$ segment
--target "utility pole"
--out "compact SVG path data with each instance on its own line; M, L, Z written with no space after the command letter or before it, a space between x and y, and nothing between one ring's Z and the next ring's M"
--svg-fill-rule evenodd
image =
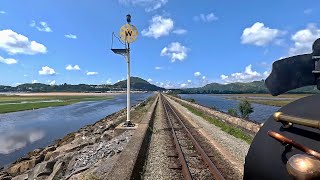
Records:
M136 27L132 25L131 24L131 16L129 13L126 17L127 21L127 24L123 25L120 30L120 33L119 33L121 41L125 44L125 49L111 49L114 53L122 55L126 57L127 67L127 119L125 123L124 124L125 127L131 127L136 126L131 122L130 115L131 102L130 93L130 47L130 43L134 42L137 39L138 35L138 31Z

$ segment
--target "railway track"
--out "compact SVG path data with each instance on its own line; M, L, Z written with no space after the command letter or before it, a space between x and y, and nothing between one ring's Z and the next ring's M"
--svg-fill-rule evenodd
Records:
M223 180L224 178L221 173L213 163L210 158L211 155L204 150L202 146L202 141L199 141L198 135L186 124L187 120L183 119L185 118L179 114L166 98L164 95L160 95L161 100L165 113L166 118L168 122L172 137L175 148L177 153L177 157L180 164L183 177L188 180L195 179L210 179Z

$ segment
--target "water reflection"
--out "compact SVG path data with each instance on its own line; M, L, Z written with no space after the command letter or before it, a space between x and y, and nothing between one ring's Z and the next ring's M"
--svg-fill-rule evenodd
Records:
M238 109L238 105L239 101L238 100L226 99L227 96L219 96L204 94L181 94L180 96L184 99L188 99L192 98L196 100L196 102L202 105L209 107L214 107L224 112L228 112L229 109ZM261 123L268 119L273 113L277 111L280 107L271 106L259 104L252 103L252 108L253 106L254 111L253 113L249 115L249 119L256 121L260 123Z
M0 114L0 167L5 166L28 153L34 149L44 147L52 143L57 139L61 138L71 132L77 131L77 130L86 125L91 124L110 114L118 111L126 107L126 97L125 93L120 95L115 95L113 99L93 102L83 102L66 106L46 108L27 111L16 112L12 113ZM139 103L142 100L144 100L153 95L152 93L138 93L136 94L132 94L131 99L132 105Z
M15 129L11 129L7 131L9 132L8 133L0 136L0 154L8 154L25 147L27 144L36 142L37 141L41 139L45 136L45 132L42 130L38 129L22 130Z

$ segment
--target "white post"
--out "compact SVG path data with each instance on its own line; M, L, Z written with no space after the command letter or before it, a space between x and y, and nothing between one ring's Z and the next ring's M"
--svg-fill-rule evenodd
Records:
M129 125L131 124L130 115L130 106L131 108L130 99L130 48L128 43L127 56L126 55L127 60L127 117L126 124Z

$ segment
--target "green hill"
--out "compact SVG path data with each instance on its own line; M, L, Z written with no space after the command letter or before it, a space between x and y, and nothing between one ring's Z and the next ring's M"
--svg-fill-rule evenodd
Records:
M125 80L114 84L115 85L92 85L82 84L74 85L63 83L65 84L57 85L50 85L39 83L32 83L34 84L28 83L19 85L15 87L8 86L4 86L0 85L0 92L96 92L117 91L122 91L126 90L127 84L126 80ZM165 90L165 89L154 85L140 78L136 77L132 77L131 80L131 89L133 90L148 91L152 91Z
M149 83L149 82L145 80L138 77L132 77L130 78L131 88L133 90L152 91L165 90L165 89ZM114 84L113 87L116 88L123 88L123 89L127 87L127 80L124 80Z
M238 83L240 82L227 84L211 83L199 88L192 88L176 90L175 91L179 93L194 94L192 93L207 94L232 94L253 93L269 93L269 92L265 86L263 79L262 81L255 81L247 83ZM316 87L317 86L306 86L308 87L304 87L289 91L288 93L317 93L319 92Z

